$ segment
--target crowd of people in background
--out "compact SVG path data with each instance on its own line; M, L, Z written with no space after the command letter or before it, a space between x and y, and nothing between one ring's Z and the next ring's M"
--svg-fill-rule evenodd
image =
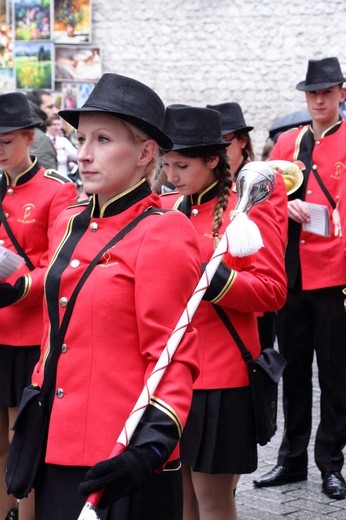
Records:
M251 137L254 127L246 123L242 105L233 101L210 100L203 108L178 103L165 107L158 95L144 83L116 74L105 72L82 107L58 110L51 92L40 90L0 95L0 164L1 174L0 244L24 257L25 265L0 284L0 372L0 520L76 520L89 494L100 492L95 508L100 520L237 520L236 491L240 475L256 471L258 456L247 369L235 342L216 311L221 308L256 358L265 347L277 347L287 362L283 377L284 434L274 469L253 481L256 487L280 486L308 479L308 452L312 423L313 362L316 358L320 391L320 418L314 446L315 462L321 474L321 490L329 499L346 499L346 484L342 474L346 441L346 352L344 347L346 275L346 160L345 79L337 57L308 61L306 77L295 86L305 95L306 107L273 120L260 159L264 162L286 161L300 166L301 183L288 193L284 176L277 172L274 190L267 200L252 209L250 215L261 233L263 248L241 257L225 254L160 381L126 446L116 453L111 451L144 385L150 388L151 374L197 284L226 229L238 200L237 179L240 171L256 159ZM32 492L23 500L7 494L5 471L13 425L26 385L42 386L56 334L77 290L81 292L72 308L57 367L45 459ZM325 226L312 229L315 211L324 210ZM83 276L89 265L93 267L87 280ZM109 241L122 232L116 244Z

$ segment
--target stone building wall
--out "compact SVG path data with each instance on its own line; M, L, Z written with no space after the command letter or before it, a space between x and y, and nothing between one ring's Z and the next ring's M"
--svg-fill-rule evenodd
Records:
M308 58L317 59L337 55L346 75L346 0L249 0L92 0L92 42L101 48L103 72L115 72L133 77L146 83L157 91L166 104L175 103L184 103L202 106L228 101L237 101L242 105L247 124L255 127L252 136L256 152L260 154L267 135L268 128L275 117L298 109L305 105L304 94L295 90L295 85L305 77Z

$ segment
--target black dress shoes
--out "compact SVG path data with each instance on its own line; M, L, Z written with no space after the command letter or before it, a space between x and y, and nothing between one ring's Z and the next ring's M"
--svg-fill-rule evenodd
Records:
M264 487L279 486L282 485L307 480L307 471L301 471L299 472L290 470L284 466L276 465L272 470L256 480L252 481L257 488Z
M328 497L334 499L341 500L346 498L346 483L343 477L340 472L328 472L323 475L322 490Z

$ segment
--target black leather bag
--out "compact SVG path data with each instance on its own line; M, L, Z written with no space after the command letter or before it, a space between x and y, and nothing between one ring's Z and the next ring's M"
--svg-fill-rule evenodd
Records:
M41 396L41 392L39 388L33 386L29 386L24 389L16 420L13 427L15 433L12 441L6 469L6 482L9 494L13 494L16 498L20 499L27 496L28 494L35 485L35 480L40 466L44 460L47 437L49 411L47 400Z
M268 348L263 350L260 356L256 359L248 362L248 369L252 402L254 415L257 443L263 446L267 444L274 435L277 429L278 385L286 364L285 360L277 351L272 348Z
M257 443L263 446L267 444L274 435L277 429L278 385L286 365L286 361L279 352L272 348L264 348L257 360L253 358L226 314L221 307L214 305L215 310L234 339L248 368L249 380Z

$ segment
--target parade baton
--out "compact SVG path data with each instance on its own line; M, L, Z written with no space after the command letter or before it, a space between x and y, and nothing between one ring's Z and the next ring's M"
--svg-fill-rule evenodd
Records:
M245 165L239 172L236 183L237 187L238 201L235 208L230 215L231 220L204 271L176 326L170 336L152 372L149 376L142 391L125 424L109 457L109 459L123 452L126 448L166 369L170 363L174 354L204 295L224 255L229 252L235 256L246 256L256 252L264 245L259 230L255 223L248 219L247 214L253 206L267 199L273 191L275 183L275 172L266 162L254 161ZM77 520L99 520L96 509L103 492L101 490L88 496L87 500Z

